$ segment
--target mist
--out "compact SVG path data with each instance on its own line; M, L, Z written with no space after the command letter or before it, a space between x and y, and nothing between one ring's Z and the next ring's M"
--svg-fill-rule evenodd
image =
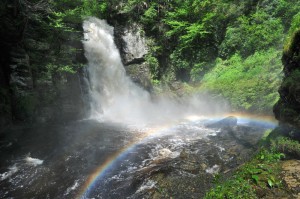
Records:
M113 33L113 27L109 26L106 21L91 17L84 21L83 25L84 33L84 39L83 43L85 51L85 55L88 61L88 72L90 84L90 117L94 119L130 124L147 124L171 122L190 118L192 116L202 116L220 114L228 111L228 104L223 100L216 100L207 95L196 94L179 98L165 97L161 96L153 98L150 93L134 83L126 74L119 52L114 42Z

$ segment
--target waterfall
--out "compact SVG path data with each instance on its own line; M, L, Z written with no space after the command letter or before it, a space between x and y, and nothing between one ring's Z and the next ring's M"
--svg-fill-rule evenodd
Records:
M144 90L132 82L130 78L126 74L119 52L114 42L113 33L113 27L109 26L105 21L92 17L84 21L83 25L84 33L84 40L83 42L85 51L85 55L88 61L88 72L90 81L91 93L90 91L91 99L91 117L112 120L117 120L130 119L130 117L141 117L139 110L146 106L150 105L149 93Z
M90 84L90 101L91 117L93 118L118 122L140 124L169 121L183 119L193 114L202 115L205 113L213 114L224 110L224 104L212 99L197 95L193 95L176 100L164 97L156 99L155 102L151 102L149 93L132 82L126 74L119 52L114 42L113 33L113 27L109 26L106 21L92 17L84 21L83 25L84 33L84 43L85 55L88 61L88 72Z

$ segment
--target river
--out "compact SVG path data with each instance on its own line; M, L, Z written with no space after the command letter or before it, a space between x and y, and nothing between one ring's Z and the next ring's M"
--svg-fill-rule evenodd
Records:
M180 123L154 127L140 127L124 125L115 123L101 122L94 120L84 120L70 123L66 125L40 125L32 127L14 127L2 132L0 150L1 163L0 178L0 198L137 198L149 194L148 191L159 187L155 178L156 173L167 173L185 178L196 178L202 172L210 182L213 173L227 170L238 166L247 156L255 151L255 146L266 128L271 128L264 126L267 122L256 123L257 127L253 127L253 122L249 125L250 120L245 120L249 123L242 123L233 128L241 127L235 130L235 134L242 137L235 139L224 129L204 127L206 123L212 120L200 119L191 121L185 121ZM203 184L199 184L196 196L201 196L206 189ZM190 179L188 183L194 182Z
M0 198L20 199L27 198L46 199L77 198L84 199L101 198L105 199L126 198L201 198L211 186L215 175L219 174L228 175L237 167L252 156L257 148L257 144L265 131L275 126L274 122L263 117L244 115L240 115L222 120L226 116L227 106L223 103L197 95L187 96L179 100L164 97L152 100L149 93L133 83L127 76L118 51L114 43L113 28L104 21L96 18L88 18L83 25L85 54L88 60L88 78L90 90L90 115L85 119L62 124L37 124L25 126L15 126L0 130ZM220 126L219 120L223 121Z

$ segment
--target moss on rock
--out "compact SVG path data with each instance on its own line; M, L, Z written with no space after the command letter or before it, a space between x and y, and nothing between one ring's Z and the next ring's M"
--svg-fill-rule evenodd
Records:
M281 85L279 89L280 97L279 101L274 105L273 111L277 120L279 120L281 126L287 126L291 129L296 129L294 130L300 129L300 30L296 30L290 39L285 46L284 53L283 51L282 61L284 65L284 77ZM300 135L293 135L294 138L300 138Z

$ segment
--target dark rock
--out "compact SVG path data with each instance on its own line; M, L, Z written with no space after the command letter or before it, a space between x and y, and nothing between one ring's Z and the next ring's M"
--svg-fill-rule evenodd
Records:
M280 98L278 102L274 105L273 110L275 117L279 122L281 126L289 126L289 129L300 129L300 82L300 47L299 49L300 43L300 32L299 30L294 33L294 35L291 40L290 44L283 54L282 61L284 65L284 69L283 70L285 75L283 79L282 83L279 89ZM300 139L300 135L296 135L293 133L292 137L296 139ZM291 134L288 132L282 132L286 135Z
M133 81L134 82L142 87L147 90L150 91L152 90L152 85L150 79L150 74L151 76L148 65L145 63L141 63L143 64L135 64L129 65L125 67L128 75L130 76Z
M206 139L194 140L193 144L184 146L179 155L174 157L169 156L156 159L151 159L145 164L143 168L138 171L132 181L139 181L138 187L141 187L141 181L150 181L155 182L155 189L149 189L134 195L132 198L168 198L167 195L171 195L175 198L203 198L207 190L213 186L213 180L215 175L219 173L226 178L232 175L236 168L251 158L257 149L259 141L265 130L264 128L236 125L236 120L233 116L222 120L226 125L235 125L229 128L222 128L221 132L215 136L211 136ZM163 143L165 142L162 141L168 137L159 139ZM165 152L171 152L169 149Z
M217 128L232 127L237 125L237 118L233 116L229 116L229 117L223 119L219 121L212 123L206 125L206 127L211 128Z

